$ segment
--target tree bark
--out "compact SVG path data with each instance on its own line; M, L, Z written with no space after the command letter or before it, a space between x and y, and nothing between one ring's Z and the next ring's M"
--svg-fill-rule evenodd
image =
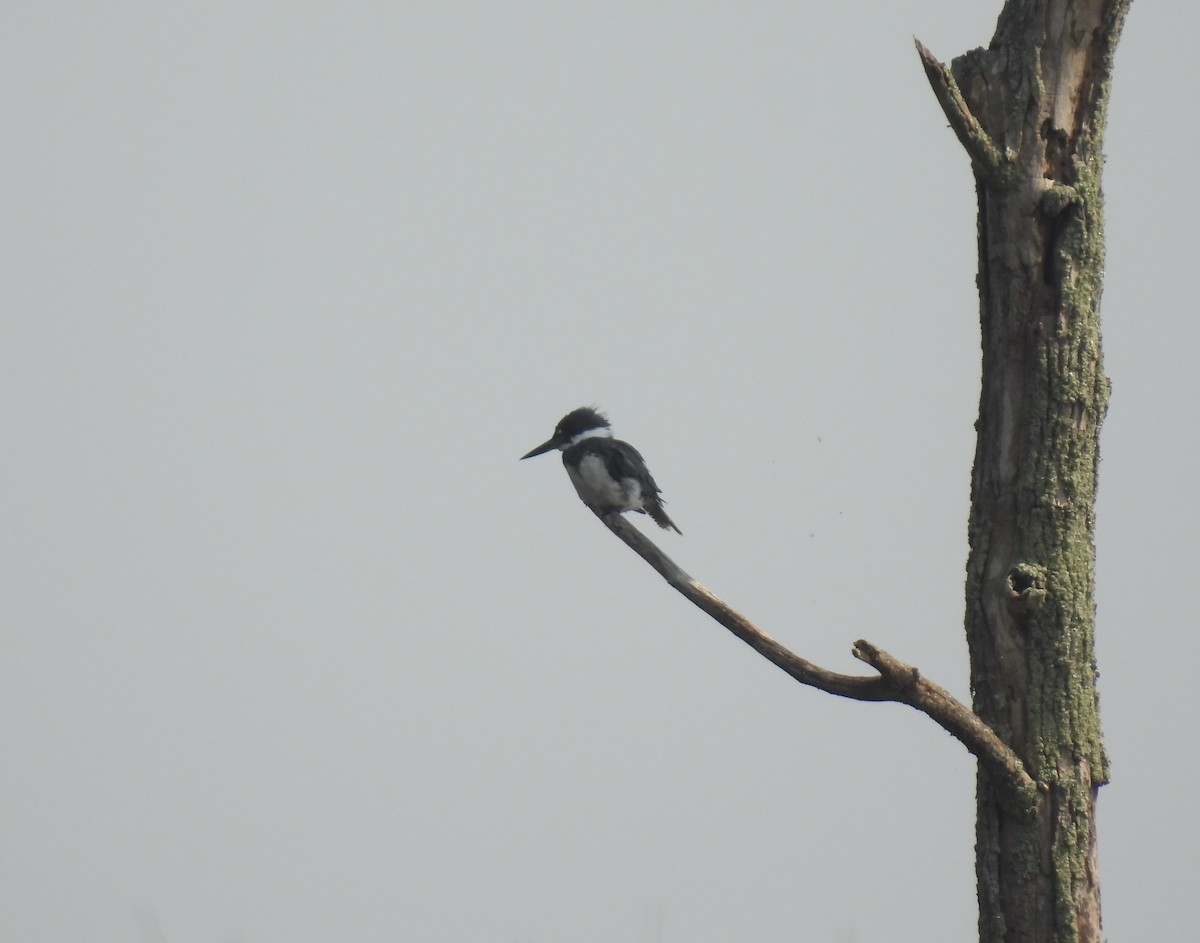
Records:
M917 43L931 85L973 164L978 198L979 287L983 372L972 488L966 588L966 622L975 713L1014 751L1040 790L1033 814L1016 806L1011 789L980 763L977 782L977 872L981 943L1100 943L1101 930L1095 820L1096 793L1109 776L1099 723L1094 644L1094 514L1099 432L1110 388L1102 366L1099 309L1104 259L1101 182L1103 134L1113 56L1130 0L1008 0L989 48L969 51L946 68Z

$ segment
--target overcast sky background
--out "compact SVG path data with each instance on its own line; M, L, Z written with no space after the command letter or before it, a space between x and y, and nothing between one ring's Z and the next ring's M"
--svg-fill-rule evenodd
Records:
M795 684L685 603L578 503L556 456L517 463L570 407L598 403L647 457L686 536L661 535L680 565L810 660L852 672L851 641L866 636L967 699L962 587L978 368L973 185L967 161L933 99L911 43L914 33L944 60L990 40L1001 1L910 0L863 5L666 3L9 4L0 20L3 529L0 605L0 940L13 943L308 943L388 941L634 943L961 941L974 937L973 764L965 749L911 709L838 701ZM1099 800L1104 919L1109 940L1183 939L1200 923L1196 660L1197 406L1194 280L1200 135L1189 113L1200 7L1179 1L1135 4L1119 52L1108 136L1105 350L1114 391L1103 437L1098 580L1102 708L1114 778Z

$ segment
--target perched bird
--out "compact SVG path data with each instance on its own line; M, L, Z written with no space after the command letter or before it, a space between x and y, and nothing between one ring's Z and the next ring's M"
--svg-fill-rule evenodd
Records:
M660 527L682 533L665 512L659 490L640 453L630 444L612 437L609 421L593 408L581 407L570 412L559 421L551 438L523 456L522 460L559 448L569 478L583 502L599 514L634 511L648 514Z

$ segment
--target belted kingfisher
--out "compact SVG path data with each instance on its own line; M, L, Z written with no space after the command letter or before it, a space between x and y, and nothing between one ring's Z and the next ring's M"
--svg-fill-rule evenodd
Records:
M521 457L522 461L557 448L563 452L563 462L570 479L582 501L599 514L634 511L648 514L660 527L682 533L665 512L660 492L640 453L628 443L613 438L609 421L593 408L581 407L570 412L559 421L551 438Z

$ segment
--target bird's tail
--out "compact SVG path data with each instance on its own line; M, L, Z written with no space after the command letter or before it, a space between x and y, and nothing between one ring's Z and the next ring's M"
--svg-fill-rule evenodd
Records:
M669 517L659 502L648 502L643 510L663 529L672 529L678 534L682 535L682 532Z

